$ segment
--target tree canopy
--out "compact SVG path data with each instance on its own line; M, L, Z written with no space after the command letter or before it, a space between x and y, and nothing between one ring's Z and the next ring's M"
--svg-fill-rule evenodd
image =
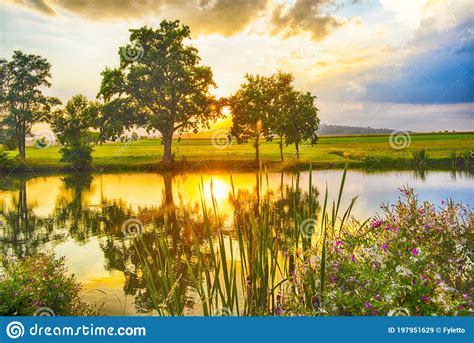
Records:
M210 91L215 85L210 67L200 65L200 58L196 48L185 44L185 40L190 39L190 30L188 26L180 25L178 21L162 21L157 30L147 27L131 30L130 43L119 49L120 67L113 69L107 68L102 74L103 78L99 95L106 102L101 120L103 129L102 138L115 137L122 133L123 129L133 125L145 127L149 131L157 130L161 133L164 146L163 163L170 163L172 159L171 149L172 139L175 132L181 133L186 130L197 130L202 127L209 127L209 123L219 115L218 106Z
M90 146L90 138L89 131L97 126L97 120L100 109L100 105L96 102L89 101L84 95L76 95L67 102L63 109L59 109L54 111L50 119L50 123L56 135L63 147L61 150L63 156L62 161L67 163L76 170L89 169L91 165L92 159L91 155L92 149Z
M3 125L6 125L13 133L16 138L20 156L22 160L26 160L26 137L30 132L33 124L46 118L50 113L52 106L60 104L60 102L57 98L45 96L42 91L43 88L51 86L50 80L51 76L51 65L47 60L37 55L27 54L15 50L11 61L0 60L0 102L1 110L4 114Z
M253 140L256 151L256 160L259 161L259 148L261 139L269 141L278 136L280 140L279 142L281 159L283 160L283 138L286 145L295 144L297 153L299 156L299 144L304 141L309 140L312 144L316 142L317 138L316 132L318 128L319 120L317 116L317 109L314 105L315 97L309 93L295 90L292 83L294 79L292 74L279 72L271 76L251 75L244 76L246 80L235 94L227 99L227 104L231 109L233 121L232 134L239 144Z

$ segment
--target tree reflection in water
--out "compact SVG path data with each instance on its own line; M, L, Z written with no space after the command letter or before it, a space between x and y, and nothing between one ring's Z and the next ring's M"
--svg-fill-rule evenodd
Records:
M244 217L257 210L262 202L267 201L272 210L270 218L271 225L278 229L282 235L282 243L295 232L291 214L296 204L308 202L308 194L300 190L299 183L299 175L295 175L291 185L284 185L282 173L280 188L261 194L261 186L266 180L257 174L255 188L251 191L238 189L226 196L231 205L232 213L219 213L218 219L210 205L205 216L199 207L190 203L186 203L180 198L177 206L173 194L173 174L163 174L163 188L162 203L157 206L143 206L135 209L123 199L108 199L101 193L100 204L96 206L90 205L89 193L94 179L94 175L73 173L62 178L63 190L58 196L52 213L45 217L37 215L29 208L27 180L15 178L0 185L3 190L15 190L16 194L8 205L2 206L3 226L0 230L1 254L21 258L46 249L46 245L52 246L70 240L82 244L96 238L104 255L104 269L111 271L120 271L125 277L123 288L124 295L133 297L137 312L148 313L157 309L157 304L167 304L166 293L156 291L156 287L160 287L160 278L164 276L175 281L172 290L179 294L180 304L166 309L168 313L179 315L191 311L196 305L196 294L190 290L192 283L191 275L197 273L197 268L190 273L189 267L194 268L192 263L188 265L188 261L196 257L195 244L204 241L205 218L210 221L212 230L217 231L222 229L222 222L234 222L237 216ZM123 222L133 217L143 223L143 230L139 238L127 236L122 230ZM235 226L225 229L224 235L236 240ZM154 261L144 266L143 257L145 252ZM163 237L167 237L166 255L160 245ZM312 208L316 208L318 204L314 196ZM208 260L203 262L212 269ZM313 188L313 196L317 194L317 189ZM160 299L154 299L158 293Z

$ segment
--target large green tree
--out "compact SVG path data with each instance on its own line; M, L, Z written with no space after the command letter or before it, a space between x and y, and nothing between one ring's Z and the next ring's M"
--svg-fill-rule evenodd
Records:
M51 126L58 139L63 146L61 150L62 156L61 161L67 163L76 170L90 169L92 161L91 135L90 134L91 130L97 126L97 119L99 116L101 106L96 102L89 101L84 95L76 95L69 100L64 107L53 112L50 119Z
M34 123L42 120L50 113L52 106L59 104L61 102L56 98L50 97L43 95L43 88L51 86L50 80L51 76L51 66L48 61L40 56L31 54L26 54L20 51L14 51L11 61L0 60L0 104L1 110L4 114L3 125L6 125L13 133L16 139L20 157L25 161L26 159L26 136L29 134Z
M227 99L227 105L231 108L233 125L231 131L232 136L236 139L239 144L248 142L249 140L253 140L256 151L256 161L259 162L260 146L260 139L271 140L272 136L269 127L272 98L271 85L271 78L266 77L259 75L254 76L247 74L245 77L246 81L241 85L239 90Z
M120 61L119 67L114 69L107 68L102 74L103 78L99 94L105 101L102 123L102 138L115 137L121 134L123 129L141 125L150 131L157 131L161 133L164 146L163 162L167 164L172 162L172 139L175 132L179 134L187 130L196 131L202 127L209 127L210 122L218 117L218 107L210 91L215 85L210 67L200 65L200 59L197 49L184 43L190 36L189 26L180 25L178 21L162 21L157 30L147 27L131 30L130 43L119 49Z

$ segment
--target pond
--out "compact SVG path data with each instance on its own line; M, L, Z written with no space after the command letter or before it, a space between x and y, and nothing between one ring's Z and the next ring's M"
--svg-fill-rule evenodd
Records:
M181 222L185 216L199 227L203 221L202 203L208 208L213 208L213 198L218 212L218 220L223 230L232 232L235 212L239 210L235 200L251 202L263 198L277 204L299 192L303 193L309 190L310 173L269 173L265 175L248 172L230 175L224 172L189 173L176 175L132 172L128 173L91 175L18 176L2 177L0 183L0 252L5 255L20 257L36 252L52 251L58 256L65 256L68 268L84 286L84 298L90 303L104 305L104 312L108 315L142 315L154 313L135 248L131 246L130 230L137 227L123 227L131 221L140 227L159 227L169 221ZM404 171L369 172L349 170L344 190L343 206L347 206L353 197L358 196L352 215L362 221L378 212L381 204L396 201L399 194L399 188L407 185L413 188L421 200L429 200L437 205L449 198L459 202L470 203L473 192L473 175L461 172L435 171L424 172ZM316 207L318 212L327 186L330 199L334 199L337 195L343 171L339 170L312 171L313 194L317 195ZM170 236L171 253L179 259L193 244L189 238L189 228L182 226L182 230ZM191 293L186 303L186 314L199 314ZM147 229L144 241L153 250L153 232Z

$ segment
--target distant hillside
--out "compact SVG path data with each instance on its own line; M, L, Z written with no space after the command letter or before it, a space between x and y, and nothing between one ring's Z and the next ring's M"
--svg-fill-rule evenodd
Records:
M355 134L389 134L394 130L382 128L378 129L370 127L363 127L349 126L337 125L321 124L318 130L318 134L322 136L327 135L332 135Z

